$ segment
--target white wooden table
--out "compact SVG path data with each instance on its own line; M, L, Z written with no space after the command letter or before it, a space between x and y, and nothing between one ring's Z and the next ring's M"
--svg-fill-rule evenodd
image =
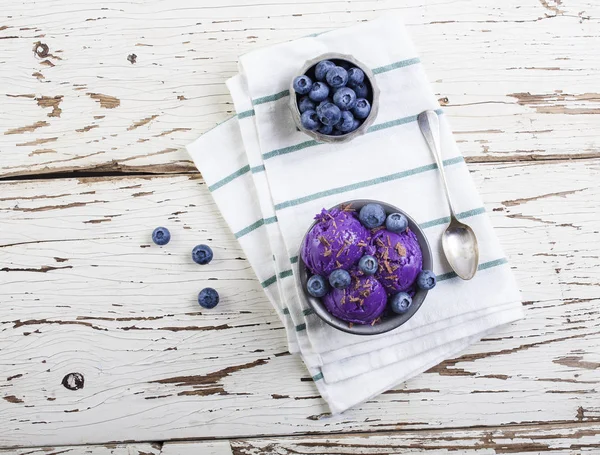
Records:
M0 454L227 454L482 454L507 453L600 454L600 140L600 4L595 0L406 0L319 1L175 0L88 2L3 0L0 10ZM254 48L378 17L390 10L402 10L438 97L449 115L461 147L519 281L527 317L474 346L462 355L340 416L331 417L299 359L288 354L283 331L232 234L226 228L202 180L187 156L183 146L233 113L224 81L235 73L237 56ZM216 259L207 267L197 267L187 259L192 245L207 242L214 246ZM223 302L213 311L201 311L195 300L198 290L209 284L219 289ZM174 236L168 249L151 246L150 231L158 225L168 225Z

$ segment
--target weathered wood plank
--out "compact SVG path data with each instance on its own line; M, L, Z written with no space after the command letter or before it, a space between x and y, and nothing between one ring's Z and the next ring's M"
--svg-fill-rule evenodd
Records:
M14 449L0 450L0 455L56 455L60 454L69 455L160 455L162 444L152 443L138 443L134 444L113 444L99 445L71 446L34 448ZM205 455L198 451L201 447L199 443L195 453ZM209 455L222 455L217 453Z
M193 169L183 147L204 131L232 114L232 103L223 82L237 71L237 55L263 46L371 19L390 11L401 10L419 47L435 91L446 108L465 154L470 160L530 160L600 156L596 132L600 123L600 96L598 92L600 3L592 0L513 0L502 2L457 0L430 5L418 0L399 3L393 0L300 2L283 0L268 4L213 0L191 5L185 0L133 2L117 1L106 7L60 0L33 8L26 2L5 0L0 33L2 48L0 55L0 177L74 170L111 171L177 172Z
M534 422L594 422L600 420L599 394L600 374L600 292L598 267L600 214L594 209L600 199L597 178L600 160L584 160L569 162L506 164L475 164L470 167L519 280L528 317L421 376L342 415L331 417L298 357L287 355L283 331L235 240L227 230L201 179L194 175L9 182L0 183L0 415L0 446L56 445L133 440L137 441L326 432L425 429ZM200 312L194 297L206 284L218 288L223 300L215 310ZM216 259L208 266L198 266L189 259L192 246L205 242L213 246ZM174 237L167 247L151 246L150 233L156 225L168 225ZM72 391L61 384L70 373L81 373L84 387ZM81 378L72 376L67 384L81 385Z

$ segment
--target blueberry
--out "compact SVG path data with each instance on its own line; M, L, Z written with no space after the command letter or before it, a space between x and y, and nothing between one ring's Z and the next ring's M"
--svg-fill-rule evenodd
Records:
M353 67L348 70L348 84L361 84L363 81L365 76L364 72L360 69L355 67Z
M326 74L326 80L328 84L332 87L340 87L346 85L348 78L348 74L346 70L339 66L330 69Z
M301 95L305 95L310 91L313 84L312 80L306 75L302 75L295 78L293 82L293 87L296 92Z
M308 95L311 100L317 102L323 101L328 97L329 93L329 88L326 83L322 82L315 82L312 86Z
M301 114L301 122L302 126L308 130L316 130L320 125L319 119L317 114L315 110L308 110Z
M412 297L408 293L404 292L400 292L400 293L393 295L391 299L391 307L394 312L398 314L405 314L411 306L412 302Z
M329 282L331 286L337 289L344 289L350 286L351 282L351 277L348 271L341 269L337 269L332 272L329 277Z
M316 65L315 70L315 78L319 81L324 81L326 76L326 73L336 65L332 62L328 60L323 60Z
M362 123L360 120L355 119L354 118L352 127L349 132L356 130Z
M350 111L342 111L341 114L341 118L339 122L335 125L337 129L344 133L351 131L355 120Z
M205 288L200 291L198 298L198 302L200 306L207 309L211 309L215 307L219 302L219 294L215 289L211 288Z
M435 287L436 283L436 275L430 270L422 270L417 277L416 283L419 288L425 290L429 290Z
M319 298L324 296L328 291L328 285L326 281L322 276L318 275L313 275L308 279L307 286L308 292L311 296Z
M207 245L201 244L194 247L192 251L192 258L195 262L199 264L204 265L208 264L213 258L213 250Z
M169 243L171 237L170 233L168 229L164 227L158 227L153 231L152 235L152 239L154 243L161 246L165 245Z
M408 220L403 214L399 213L393 213L387 216L386 223L386 229L392 232L399 233L407 230L408 226Z
M367 275L372 275L376 273L378 269L378 261L374 256L370 255L364 255L359 261L358 266L361 271Z
M314 110L316 107L315 103L306 96L303 96L298 103L298 108L301 114L308 110Z
M335 104L328 102L322 103L318 106L316 111L318 116L319 121L325 125L332 126L336 124L340 121L341 117L341 110Z
M356 104L357 98L355 92L351 88L345 87L341 87L334 92L333 98L333 102L342 110L349 110L353 108Z
M369 101L363 98L357 100L355 107L352 110L352 112L356 118L361 119L365 119L369 115L371 108Z
M348 83L348 86L354 90L356 94L357 98L366 98L368 95L369 91L368 87L365 82L361 82L363 83L353 84Z
M359 219L364 226L370 229L372 229L382 225L385 221L386 217L385 211L381 205L376 203L369 203L362 207L359 213Z
M329 125L321 125L321 126L317 131L322 134L327 135L331 135L331 134L333 130L333 126Z

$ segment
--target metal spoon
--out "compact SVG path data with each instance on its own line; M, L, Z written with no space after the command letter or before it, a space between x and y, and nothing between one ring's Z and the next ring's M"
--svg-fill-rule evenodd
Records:
M452 204L446 179L441 152L438 115L432 110L425 111L418 115L418 123L421 131L436 161L442 180L450 212L450 223L442 235L442 248L451 267L458 276L464 280L471 280L477 271L479 259L479 251L476 237L471 227L457 220Z

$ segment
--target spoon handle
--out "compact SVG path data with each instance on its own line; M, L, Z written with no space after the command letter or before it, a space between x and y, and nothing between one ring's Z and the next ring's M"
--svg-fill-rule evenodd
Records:
M431 151L434 156L440 173L444 188L446 197L450 211L451 218L455 218L455 214L451 200L448 186L445 174L441 152L439 122L438 116L435 111L427 110L418 115L418 123L421 131Z

